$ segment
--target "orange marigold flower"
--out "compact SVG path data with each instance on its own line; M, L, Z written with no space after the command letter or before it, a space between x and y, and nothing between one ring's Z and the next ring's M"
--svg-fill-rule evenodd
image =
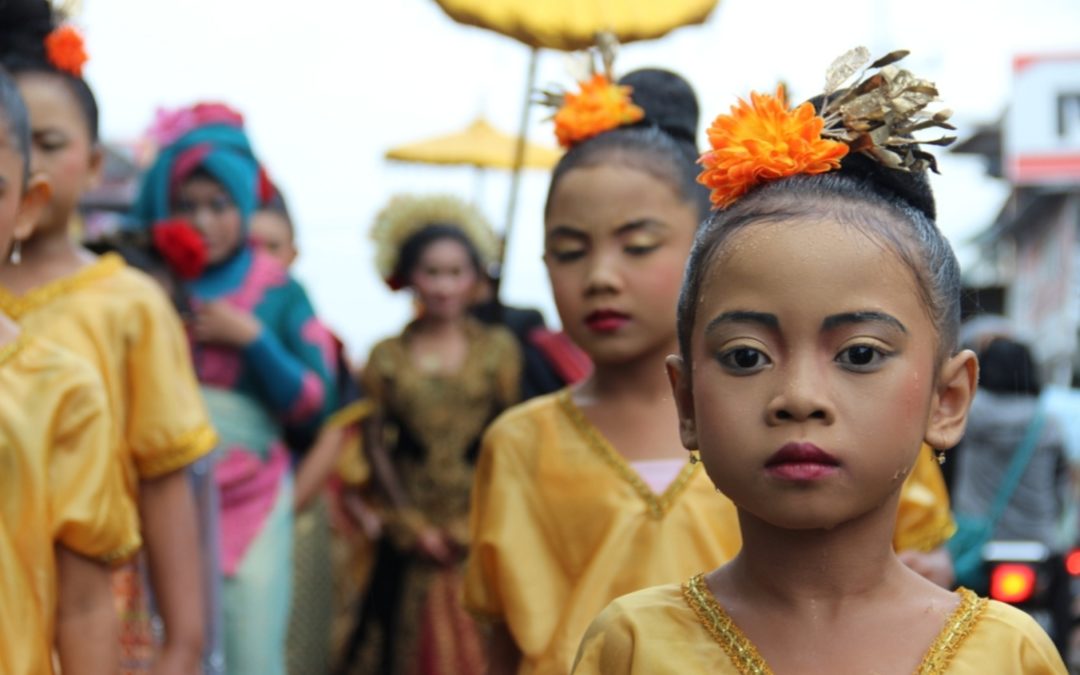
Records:
M81 77L83 67L88 59L82 35L73 26L60 26L51 32L45 39L45 47L49 62L57 69L68 73L76 77Z
M632 87L612 84L604 74L595 74L590 81L580 82L580 93L566 93L563 104L554 116L556 136L560 145L567 148L575 144L614 128L639 121L644 117L644 111L632 102L630 96Z
M730 115L718 115L707 132L712 150L704 153L698 161L704 168L697 180L712 190L711 198L715 208L724 208L754 187L764 182L800 174L817 174L837 169L849 149L846 144L821 138L824 122L808 101L790 111L783 102L784 92L781 86L775 95L752 93L750 104L742 99L732 107Z

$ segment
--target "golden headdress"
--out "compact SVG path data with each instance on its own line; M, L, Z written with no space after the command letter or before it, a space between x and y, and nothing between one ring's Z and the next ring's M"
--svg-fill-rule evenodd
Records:
M457 228L472 243L486 270L499 259L500 242L488 221L476 207L453 195L415 195L407 194L393 197L390 202L376 217L370 235L376 246L376 266L380 275L393 291L402 288L408 283L406 279L397 278L397 269L402 247L410 237L429 226L440 225Z
M847 153L860 152L893 170L916 172L938 169L933 155L921 149L919 144L949 145L956 137L945 136L929 140L914 139L912 133L932 127L955 129L948 122L950 110L930 111L928 106L939 99L935 85L893 65L909 54L905 50L894 51L866 66L871 56L866 48L858 46L835 60L828 70L824 95L789 110L781 87L774 96L752 93L750 102L740 100L727 115L719 115L707 131L711 149L702 154L699 163L704 167L698 181L711 189L714 207L722 209L761 183L801 174L809 175L837 170ZM841 88L858 72L858 77L851 87Z

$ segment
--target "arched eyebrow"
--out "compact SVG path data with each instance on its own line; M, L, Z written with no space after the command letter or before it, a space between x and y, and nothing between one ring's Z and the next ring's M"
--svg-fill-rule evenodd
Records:
M643 230L665 231L669 227L662 221L652 218L645 218L628 222L617 228L615 234L619 236Z
M768 313L741 310L735 311L725 312L708 323L705 329L705 333L707 334L715 330L724 324L736 323L737 324L756 324L771 330L775 331L779 329L779 320L776 315Z
M553 228L546 236L547 241L560 238L567 238L586 242L589 238L588 234L581 230L576 229L566 225L560 225Z
M886 313L877 311L858 311L828 316L822 321L822 331L830 331L845 325L868 323L880 323L885 324L905 334L909 333L904 324L894 317Z

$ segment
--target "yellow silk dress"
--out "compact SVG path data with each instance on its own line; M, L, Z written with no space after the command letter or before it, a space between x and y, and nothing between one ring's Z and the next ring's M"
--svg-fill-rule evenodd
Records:
M181 470L212 451L217 439L209 421L192 365L187 337L172 305L158 284L142 273L128 267L118 255L108 254L74 273L17 297L0 286L0 308L30 333L45 336L96 366L104 383L113 421L113 446L123 468L128 497L137 504L139 483ZM146 674L155 652L149 607L140 570L134 563L116 571L113 581L118 612L121 617L121 672L125 675Z
M124 561L141 546L136 515L124 487L122 471L112 451L107 399L99 376L87 362L42 339L24 337L0 349L0 673L7 675L42 675L51 673L58 585L54 546L58 544L80 555L111 564Z
M566 675L587 626L606 605L619 596L651 586L678 582L704 569L714 569L731 559L742 546L735 506L714 488L701 465L688 463L662 495L656 494L586 418L566 390L516 406L491 425L483 441L473 490L471 519L472 547L466 570L465 603L479 617L504 622L523 655L519 673ZM954 529L943 479L928 447L904 487L894 546L931 551L946 541Z
M718 675L772 675L772 671L754 646L714 598L700 575L683 584L657 586L625 596L610 604L589 627L573 670L574 675L683 675L689 673L708 673ZM916 675L1066 675L1067 671L1052 641L1031 617L1010 605L984 599L962 588L959 605L946 620L940 633L924 654Z
M17 297L0 286L0 309L32 334L45 336L96 365L105 383L111 409L120 436L116 440L124 467L129 494L136 499L138 480L159 477L189 465L212 450L216 440L205 409L191 362L188 341L175 311L159 286L144 274L130 268L116 254L108 254L73 274Z

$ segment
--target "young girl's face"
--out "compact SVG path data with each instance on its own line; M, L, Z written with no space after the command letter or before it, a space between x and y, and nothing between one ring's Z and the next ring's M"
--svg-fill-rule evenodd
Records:
M189 220L201 233L207 246L208 260L211 265L223 262L232 256L244 243L244 230L241 212L229 194L217 181L202 175L195 175L182 182L173 205L173 215Z
M687 202L669 183L641 170L610 163L573 169L563 175L552 194L545 223L545 258L556 303L565 331L598 364L618 364L654 352L671 350L675 339L675 310L682 274L698 221L696 206Z
M457 320L465 315L473 299L478 279L478 274L468 249L459 241L448 238L441 238L433 241L424 249L411 274L411 284L423 309L425 316L442 320Z
M44 177L36 175L26 180L26 162L8 127L9 123L4 117L4 113L0 110L0 266L8 264L8 258L15 239L25 239L33 230L49 198L48 182Z
M282 214L277 211L269 209L261 209L252 214L250 225L250 239L254 245L278 260L287 268L293 263L297 255L291 227Z
M955 365L951 361L938 372L938 337L912 272L891 247L853 227L831 222L789 221L772 224L756 223L730 237L703 277L696 321L691 334L691 377L687 381L685 368L673 375L683 425L684 443L698 445L712 481L742 509L776 526L794 529L832 528L894 500L925 438L939 448L942 418L957 402L952 392L942 397L941 381Z
M102 155L92 141L87 124L77 100L68 87L59 77L45 73L26 73L17 77L17 84L30 114L33 141L32 164L34 171L45 175L52 187L52 197L38 229L43 232L66 230L70 216L74 212L83 193L97 182L102 162Z

